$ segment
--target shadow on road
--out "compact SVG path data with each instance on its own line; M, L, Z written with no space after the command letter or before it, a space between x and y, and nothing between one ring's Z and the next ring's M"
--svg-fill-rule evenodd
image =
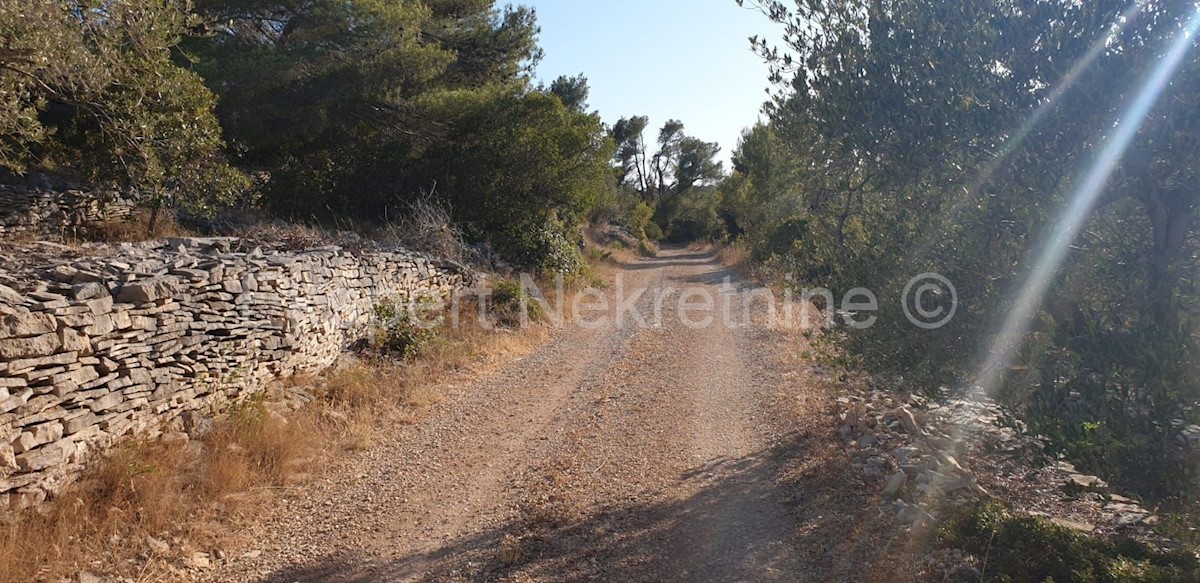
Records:
M885 556L897 554L906 543L878 530L878 501L865 492L860 475L849 467L831 434L815 437L806 432L792 435L775 447L736 459L715 459L689 470L679 477L683 490L694 493L680 500L668 497L595 510L592 514L563 524L545 524L528 517L473 536L448 541L434 552L403 556L384 562L350 554L328 556L316 564L275 572L267 581L284 583L325 581L348 582L403 581L837 581L902 581L881 566L896 567ZM501 540L519 538L520 558L511 564L502 563ZM785 514L785 521L741 511L766 508ZM787 524L790 532L758 532L759 523Z
M631 263L622 264L624 269L637 271L657 269L667 267L677 267L703 265L720 263L718 259L712 252L703 251L687 252L685 248L663 248L663 254L652 257L645 257Z

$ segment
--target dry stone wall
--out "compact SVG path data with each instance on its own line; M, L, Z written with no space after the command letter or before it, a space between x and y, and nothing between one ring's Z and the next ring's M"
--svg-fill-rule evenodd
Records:
M59 237L84 227L97 225L105 222L126 220L136 211L136 202L131 198L114 192L106 193L84 189L73 189L59 190L20 185L0 185L0 238L10 238L23 235Z
M107 248L108 254L79 258L65 252L60 258L17 261L9 248L8 262L22 266L0 265L0 511L26 509L57 493L74 478L89 458L127 435L155 436L165 431L194 431L210 414L229 403L263 390L273 380L329 367L345 346L368 333L372 308L380 297L445 296L474 282L465 268L401 250L352 253L333 246L300 252L244 250L242 241L229 239L176 239L168 241Z

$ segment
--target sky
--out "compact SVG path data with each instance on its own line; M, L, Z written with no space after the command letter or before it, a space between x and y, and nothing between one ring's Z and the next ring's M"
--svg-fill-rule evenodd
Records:
M540 45L546 54L537 69L537 77L547 84L560 75L585 74L590 84L589 108L598 111L609 126L622 117L645 114L651 118L646 138L652 142L663 123L672 118L682 121L687 134L722 145L721 158L728 165L742 130L758 121L760 107L766 99L768 67L750 51L748 36L766 34L768 39L780 39L779 29L758 12L738 6L731 0L517 0L513 1L536 9L541 30Z

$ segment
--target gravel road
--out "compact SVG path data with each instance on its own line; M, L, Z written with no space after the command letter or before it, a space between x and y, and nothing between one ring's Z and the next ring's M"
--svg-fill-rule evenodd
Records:
M878 540L868 499L845 461L828 422L819 421L830 399L797 349L803 342L797 333L767 326L762 305L755 306L755 325L743 325L744 286L708 252L668 248L659 256L626 266L606 298L629 297L646 324L628 312L623 319L597 311L563 327L538 351L488 376L441 389L447 400L415 426L398 423L384 440L336 466L326 478L286 497L263 521L260 544L247 553L238 552L206 578L211 581L292 583L298 581L837 581L882 579L871 567L887 542ZM711 325L691 325L704 318L704 297L714 300ZM728 299L732 322L721 312ZM681 300L694 309L680 314Z

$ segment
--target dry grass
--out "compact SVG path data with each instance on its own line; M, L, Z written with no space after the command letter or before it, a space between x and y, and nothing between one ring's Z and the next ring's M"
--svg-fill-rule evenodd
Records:
M170 559L196 548L213 549L221 533L221 525L233 522L260 500L256 492L282 485L290 470L316 450L312 434L298 421L285 421L269 414L260 403L241 407L219 424L203 443L131 442L115 449L80 480L41 511L0 527L0 581L53 580L87 570L98 572L117 571L140 578L155 577L171 569Z
M122 575L140 580L170 578L194 551L211 552L238 544L236 531L254 520L281 490L312 478L307 468L328 466L313 461L340 451L368 449L386 428L417 422L423 414L444 399L437 384L457 377L482 374L533 350L549 333L543 326L520 331L482 329L468 315L456 327L447 327L437 341L423 348L417 358L402 364L384 360L351 359L305 384L318 399L308 406L285 417L259 399L233 406L204 438L190 443L132 442L113 450L78 482L38 512L0 526L0 582L56 580L86 571Z
M83 229L74 236L66 238L75 242L88 241L110 243L135 242L170 237L184 237L193 235L177 223L174 213L166 210L160 212L153 229L150 228L151 212L146 209L136 213L127 220L108 221Z
M383 232L391 239L408 248L435 256L461 261L465 259L467 247L463 233L455 223L449 208L436 201L431 194L408 203L407 209L399 219L383 227Z
M708 248L717 256L720 263L735 270L745 276L751 275L751 264L749 256L744 249L739 246L733 245L713 245Z

